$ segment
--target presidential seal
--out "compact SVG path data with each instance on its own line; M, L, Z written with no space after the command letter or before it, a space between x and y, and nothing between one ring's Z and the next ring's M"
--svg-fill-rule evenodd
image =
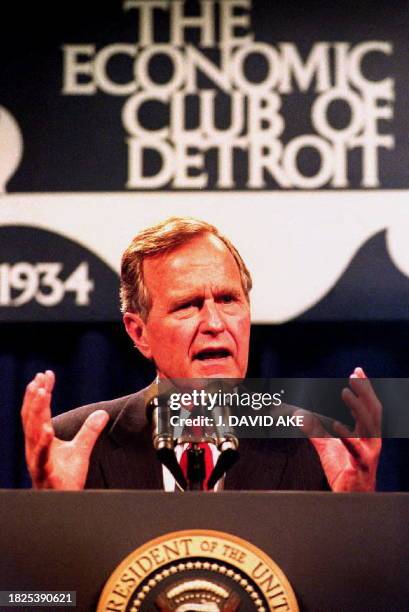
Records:
M299 608L292 588L282 571L264 552L246 541L227 533L199 529L173 532L150 541L134 551L117 567L105 585L96 612L250 612L284 611L298 612Z

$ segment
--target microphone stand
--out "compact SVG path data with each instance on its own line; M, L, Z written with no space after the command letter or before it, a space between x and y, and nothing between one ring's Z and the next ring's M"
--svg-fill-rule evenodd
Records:
M186 490L187 486L187 482L184 474L177 460L175 450L175 441L171 432L159 432L159 402L157 396L149 401L146 407L147 416L152 428L152 440L155 451L159 461L168 469L182 490ZM167 407L160 407L164 411Z
M215 442L220 453L219 457L207 483L208 489L213 489L219 479L223 477L232 466L238 461L240 454L238 450L239 442L235 434L234 429L228 425L222 425L215 428ZM229 423L230 408L227 404L223 406L216 406L213 412L215 420L219 423Z
M238 450L238 440L237 438L229 440L219 440L218 447L221 452L215 466L207 483L208 489L213 489L219 479L223 477L226 472L238 461L240 454Z
M204 449L199 447L200 442L214 443L220 452L219 457L207 483L208 490L213 489L218 481L239 459L238 440L231 430L225 431L223 427L220 432L217 428L213 432L192 440L190 435L188 439L182 438L175 440L172 430L163 431L163 423L169 423L170 408L166 405L159 406L159 397L153 397L146 406L147 417L152 427L152 442L159 460L170 472L182 490L203 490L206 476ZM187 449L187 480L177 460L175 450L175 444L189 441L191 447ZM159 427L159 419L161 422L162 428ZM159 415L159 408L162 413Z
M205 453L204 449L199 447L197 442L193 442L187 450L187 472L188 490L204 490L204 482L206 477L205 462Z

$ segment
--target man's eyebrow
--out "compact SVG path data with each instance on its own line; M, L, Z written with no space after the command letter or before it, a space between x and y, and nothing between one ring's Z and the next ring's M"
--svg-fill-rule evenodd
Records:
M199 291L186 291L184 292L176 293L170 296L170 303L173 307L183 303L194 300L199 300L204 298L203 293Z
M195 289L189 290L189 288L185 288L183 289L170 291L169 300L172 304L179 304L191 300L204 299L204 292L200 289ZM218 296L224 295L228 294L234 296L240 296L241 292L241 288L234 286L224 285L214 287L212 291L213 295Z
M237 297L241 295L241 290L236 287L230 286L223 286L225 287L215 288L214 293L216 296L225 295L231 295L235 297Z
M227 285L229 286L224 286L219 289L217 287L216 291L224 293L240 294L242 289L241 286L233 285Z

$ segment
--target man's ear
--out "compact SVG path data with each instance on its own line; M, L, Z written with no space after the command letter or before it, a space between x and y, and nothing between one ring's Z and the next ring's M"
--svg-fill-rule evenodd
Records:
M136 313L126 312L123 317L123 321L127 332L130 337L139 351L148 359L152 359L152 354L146 328L146 324L140 316Z

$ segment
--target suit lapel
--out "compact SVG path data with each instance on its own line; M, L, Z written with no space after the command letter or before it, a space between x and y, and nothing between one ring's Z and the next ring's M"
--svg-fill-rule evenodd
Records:
M100 464L104 479L108 488L132 489L163 489L162 467L156 456L152 443L151 434L151 428L146 416L146 404L152 393L152 385L132 396L126 403L115 420L108 434L106 442L108 446L107 451L101 453Z
M163 485L162 468L154 452L152 445L141 444L141 437L135 437L135 445L131 444L127 444L116 447L110 455L101 459L101 466L106 484L108 488L125 489L162 489Z

